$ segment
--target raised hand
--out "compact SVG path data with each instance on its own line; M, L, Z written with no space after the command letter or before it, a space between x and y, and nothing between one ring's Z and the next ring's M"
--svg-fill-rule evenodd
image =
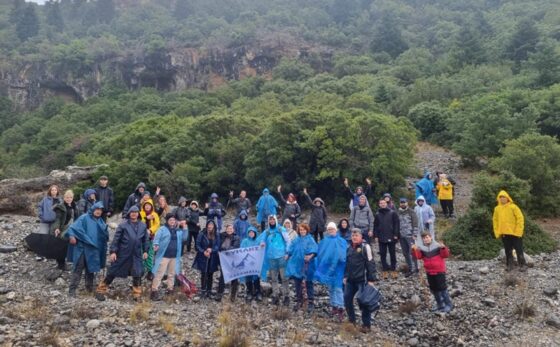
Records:
M372 180L370 178L366 178L365 180L368 185L371 185L372 184Z
M280 194L281 193L282 187L282 185L278 185L277 190Z
M304 194L308 195L307 188L303 188L303 190Z
M344 180L344 184L347 188L349 185L349 183L348 178L345 177Z

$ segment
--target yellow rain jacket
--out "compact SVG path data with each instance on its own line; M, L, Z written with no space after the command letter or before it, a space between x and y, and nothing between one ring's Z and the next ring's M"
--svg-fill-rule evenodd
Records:
M140 211L141 220L146 224L150 233L152 239L155 235L160 226L160 220L158 215L155 211L154 203L153 203L152 199L149 199L142 204L142 207ZM151 215L154 218L150 220L147 219L147 215L145 210L144 207L146 204L150 204L152 206Z
M438 183L436 188L438 193L438 199L441 200L452 200L453 198L453 186L449 180L447 179L443 179L438 182Z
M524 217L520 209L513 201L506 191L502 190L497 197L497 201L498 205L495 207L493 217L493 226L495 237L498 238L504 235L512 235L518 237L522 237L524 232ZM508 198L509 202L505 204L501 204L499 200L500 195Z

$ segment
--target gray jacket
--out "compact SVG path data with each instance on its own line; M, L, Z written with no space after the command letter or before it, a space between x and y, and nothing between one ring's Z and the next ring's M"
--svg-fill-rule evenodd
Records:
M358 228L362 230L373 231L374 215L371 210L369 206L359 207L361 206L355 206L352 210L349 220L350 228Z
M413 236L417 236L418 230L418 219L416 213L413 209L409 208L405 210L398 208L397 211L399 217L400 225L400 233L401 237L406 237L408 238Z

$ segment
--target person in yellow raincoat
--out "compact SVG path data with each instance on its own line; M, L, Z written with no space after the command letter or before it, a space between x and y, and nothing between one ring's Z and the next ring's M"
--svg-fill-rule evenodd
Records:
M443 212L445 218L452 218L454 214L453 193L453 185L451 181L447 177L445 174L441 173L436 187L438 195L438 199L442 208Z
M149 233L150 245L148 253L148 257L144 261L144 269L147 274L146 278L151 281L154 275L153 276L152 270L154 257L153 240L157 231L160 226L160 220L158 214L156 213L152 199L144 199L143 204L142 202L140 213L141 219L146 225Z
M526 263L523 250L522 239L524 232L524 216L520 209L513 201L507 192L503 190L497 195L497 205L494 210L493 217L493 224L494 234L497 239L501 237L505 250L507 271L513 270L513 248L516 251L518 263L521 272L526 270Z

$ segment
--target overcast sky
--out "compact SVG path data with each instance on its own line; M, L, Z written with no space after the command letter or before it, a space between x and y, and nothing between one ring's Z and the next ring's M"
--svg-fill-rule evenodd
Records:
M40 4L44 4L46 0L26 0L26 2L32 2Z

